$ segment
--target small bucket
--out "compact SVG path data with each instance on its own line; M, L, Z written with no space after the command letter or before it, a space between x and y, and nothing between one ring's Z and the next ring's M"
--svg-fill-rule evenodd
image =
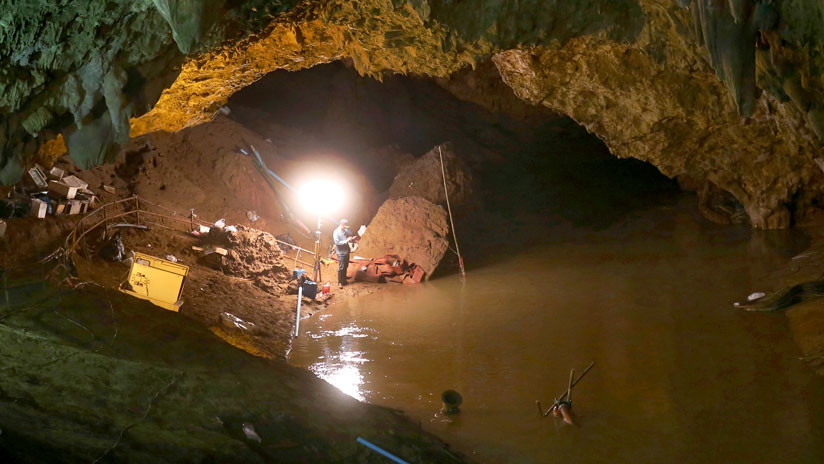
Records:
M331 286L329 282L328 282L322 285L322 294L329 294L331 289Z

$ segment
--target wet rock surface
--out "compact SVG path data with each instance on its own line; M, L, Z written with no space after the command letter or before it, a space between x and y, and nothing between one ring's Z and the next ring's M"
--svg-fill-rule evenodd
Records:
M113 291L92 288L71 292L39 283L19 284L10 280L10 307L4 307L0 335L0 368L7 374L0 377L0 429L0 453L11 462L263 462L378 462L380 458L354 441L361 435L411 462L461 462L437 441L395 411L357 402L303 369L291 368L283 362L257 358L217 340L215 336L183 317Z

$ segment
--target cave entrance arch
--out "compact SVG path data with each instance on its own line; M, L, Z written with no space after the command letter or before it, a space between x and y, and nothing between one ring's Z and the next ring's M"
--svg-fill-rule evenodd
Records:
M664 176L653 165L634 159L619 159L612 155L602 141L572 120L519 100L501 80L492 87L487 83L475 92L457 81L470 79L465 72L446 81L384 73L381 81L361 76L344 60L295 72L275 71L235 94L229 101L230 117L278 145L282 154L293 159L310 158L320 153L333 153L362 170L379 193L388 189L399 167L406 160L423 155L439 143L452 142L458 153L471 167L479 183L482 203L491 211L504 217L527 215L568 220L579 226L606 227L633 210L671 201L680 190L676 182Z

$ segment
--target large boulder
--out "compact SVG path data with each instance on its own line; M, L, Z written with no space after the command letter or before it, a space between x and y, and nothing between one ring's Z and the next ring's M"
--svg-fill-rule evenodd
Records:
M356 255L373 258L394 254L420 266L426 273L427 280L437 267L448 248L448 230L447 213L443 208L424 198L414 196L386 200L378 211L360 242Z
M389 197L393 199L414 196L418 196L438 205L446 206L446 201L440 157L442 153L445 170L450 204L454 211L460 211L472 203L474 190L472 186L473 180L469 167L455 153L452 145L447 143L435 147L423 156L401 168L390 188Z

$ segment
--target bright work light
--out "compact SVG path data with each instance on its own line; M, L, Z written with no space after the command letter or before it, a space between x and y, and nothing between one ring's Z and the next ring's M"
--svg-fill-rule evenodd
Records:
M343 205L345 200L345 192L341 184L334 179L326 178L317 178L306 182L301 185L298 193L302 206L309 212L315 215L324 216L338 212Z
M320 276L321 230L321 224L322 218L338 212L345 203L345 191L340 182L333 178L324 178L318 177L306 181L301 184L298 190L298 195L303 208L312 214L318 216L318 222L315 236L313 280L318 283Z

